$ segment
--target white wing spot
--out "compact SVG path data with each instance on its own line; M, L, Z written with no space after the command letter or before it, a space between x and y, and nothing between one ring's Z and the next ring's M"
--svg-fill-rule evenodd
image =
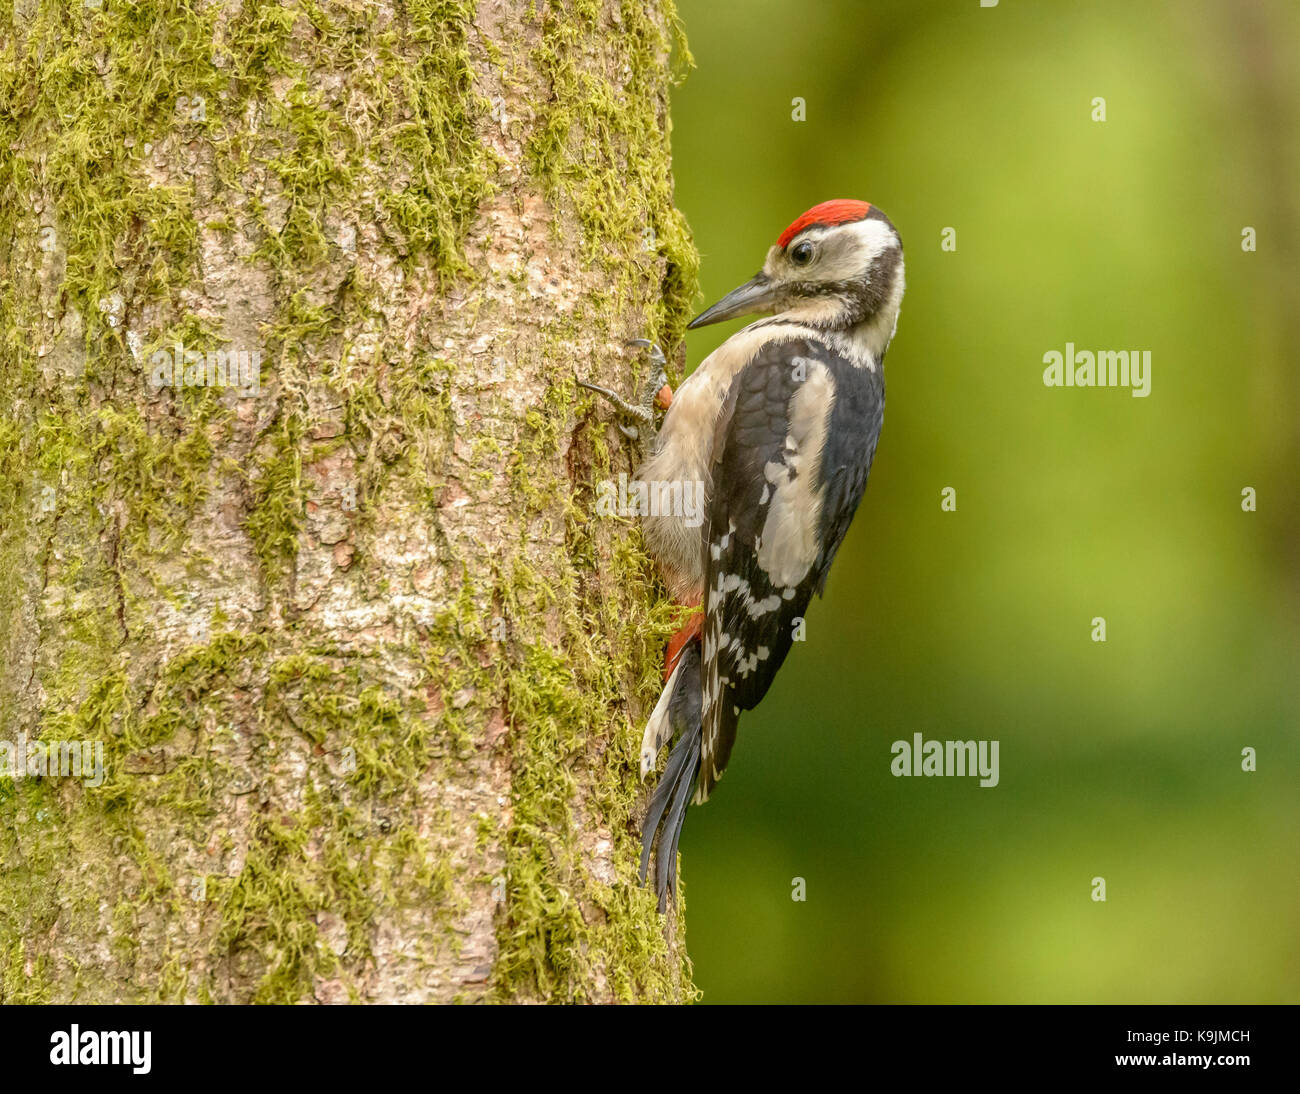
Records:
M773 489L773 497L761 529L765 546L757 552L758 563L776 586L799 585L811 568L818 554L817 536L824 497L824 484L820 482L820 468L834 396L834 381L828 369L818 362L791 400L789 408L789 433L784 442L786 463L767 462L764 467L764 477Z

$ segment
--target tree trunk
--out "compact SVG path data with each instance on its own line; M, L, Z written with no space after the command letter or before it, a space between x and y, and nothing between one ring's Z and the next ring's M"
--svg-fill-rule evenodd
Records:
M406 0L402 2L18 1L0 35L0 743L0 760L25 766L0 782L0 1001L273 1001L684 1000L694 995L679 922L636 883L639 724L656 695L663 642L675 621L631 521L592 518L596 482L633 468L638 454L573 382L573 370L637 391L650 366L622 345L641 334L676 347L694 289L695 254L673 200L666 129L671 49L687 60L670 0Z

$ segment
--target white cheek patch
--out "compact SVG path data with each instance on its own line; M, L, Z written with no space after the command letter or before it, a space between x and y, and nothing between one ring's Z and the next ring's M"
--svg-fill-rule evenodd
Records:
M821 459L828 428L834 386L829 371L820 362L815 362L791 402L785 464L769 462L764 470L772 495L756 558L773 586L791 588L804 579L818 556L817 531L820 525L824 488L820 480Z

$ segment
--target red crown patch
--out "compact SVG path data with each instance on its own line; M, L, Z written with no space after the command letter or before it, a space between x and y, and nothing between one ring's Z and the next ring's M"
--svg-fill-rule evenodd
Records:
M815 225L830 226L860 220L866 216L871 207L867 202L850 199L834 199L819 204L809 209L789 225L781 234L777 241L777 246L784 248L791 239L808 227Z

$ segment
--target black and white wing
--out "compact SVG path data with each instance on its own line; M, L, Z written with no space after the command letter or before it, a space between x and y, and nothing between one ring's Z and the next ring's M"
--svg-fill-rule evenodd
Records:
M703 737L696 801L705 801L726 767L733 746L740 712L752 708L762 699L785 658L814 591L821 593L832 561L862 497L883 420L884 388L881 368L855 364L818 339L800 338L767 344L734 378L717 428L708 512L705 605L701 672Z

